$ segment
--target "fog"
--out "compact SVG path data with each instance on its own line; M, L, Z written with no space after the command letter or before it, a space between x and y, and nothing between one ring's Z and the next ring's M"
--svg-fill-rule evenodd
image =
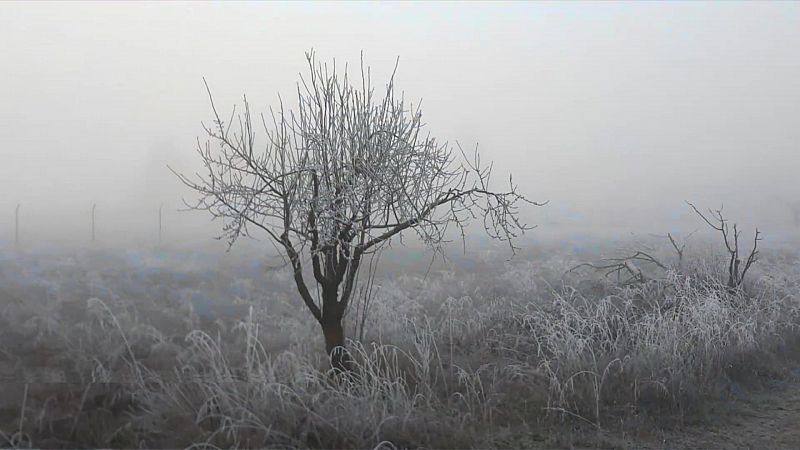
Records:
M485 3L354 3L350 4L200 3L0 3L0 242L14 241L14 206L21 204L22 239L27 242L89 241L91 204L97 203L98 241L150 243L156 241L158 205L164 204L166 240L210 242L222 227L200 212L178 213L182 198L195 198L166 167L189 173L199 169L195 139L204 137L200 122L212 120L202 77L206 78L222 111L227 112L245 94L258 113L277 103L277 93L290 98L305 64L304 52L314 47L320 60L358 63L361 51L377 85L385 81L399 56L397 85L410 99L422 99L425 122L433 136L470 147L478 143L485 159L494 159L498 181L511 174L529 199L551 201L546 208L528 208L521 213L528 223L540 225L532 234L662 232L699 227L683 200L705 207L724 205L730 216L750 227L759 224L768 239L797 233L788 204L799 202L800 83L800 3Z

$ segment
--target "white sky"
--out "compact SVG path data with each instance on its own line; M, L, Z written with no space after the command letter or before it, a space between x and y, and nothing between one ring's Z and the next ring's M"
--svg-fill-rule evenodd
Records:
M526 217L541 228L599 227L666 232L687 217L684 198L709 207L722 203L745 224L763 224L776 230L791 226L791 216L778 200L800 200L800 3L665 3L339 3L0 3L0 10L0 241L13 238L13 205L22 202L27 239L88 236L88 215L93 201L98 203L99 234L108 240L121 238L152 239L158 204L164 202L172 235L214 236L221 226L200 213L175 214L181 197L193 198L166 169L166 164L191 172L196 165L195 138L202 135L200 121L211 117L201 78L209 80L218 105L226 111L246 93L254 108L264 112L280 93L289 97L305 64L304 52L314 47L320 59L357 62L362 49L379 85L400 56L397 85L411 98L422 98L424 116L431 132L442 140L480 146L484 159L494 159L499 180L509 172L532 199L552 201L547 210L528 210Z

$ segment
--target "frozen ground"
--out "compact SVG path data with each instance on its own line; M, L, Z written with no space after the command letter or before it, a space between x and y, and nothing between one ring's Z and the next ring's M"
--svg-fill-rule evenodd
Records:
M485 249L432 268L408 266L415 252L385 257L362 341L351 341L359 379L335 382L326 372L321 335L294 292L290 272L271 261L248 255L159 250L5 251L0 263L0 442L13 447L145 447L150 448L217 447L364 448L575 447L794 448L800 446L797 428L800 385L796 332L800 310L800 260L796 251L767 248L740 293L722 287L725 266L713 242L694 241L680 263L663 239L651 238L607 245L545 246L507 262L507 254ZM665 263L666 269L642 265L650 281L623 286L586 268L567 272L578 263L645 248ZM347 332L357 337L351 315Z

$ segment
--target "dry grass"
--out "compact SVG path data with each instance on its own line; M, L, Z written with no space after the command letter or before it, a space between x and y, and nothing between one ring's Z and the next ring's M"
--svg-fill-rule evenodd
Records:
M795 255L777 252L767 254L743 291L728 290L714 254L697 254L658 273L657 281L623 287L589 273L563 274L579 260L565 252L498 265L490 255L472 269L380 279L365 342L350 342L357 365L354 375L341 379L326 370L319 331L293 294L289 273L245 265L220 266L186 255L85 253L70 256L24 257L2 262L2 336L7 345L0 353L0 375L4 379L0 417L0 444L13 447L374 448L472 448L569 445L558 435L576 427L609 432L626 423L702 416L704 399L718 397L736 380L767 375L776 368L775 357L786 353L795 341L800 310L800 266Z

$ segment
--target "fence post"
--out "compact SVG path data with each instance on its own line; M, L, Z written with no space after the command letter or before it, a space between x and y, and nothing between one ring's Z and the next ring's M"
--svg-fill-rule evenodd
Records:
M21 204L19 202L16 206L15 211L15 246L19 246L20 242L19 235L19 213Z
M96 203L94 203L92 207L91 214L91 241L94 242L95 240L95 219Z

